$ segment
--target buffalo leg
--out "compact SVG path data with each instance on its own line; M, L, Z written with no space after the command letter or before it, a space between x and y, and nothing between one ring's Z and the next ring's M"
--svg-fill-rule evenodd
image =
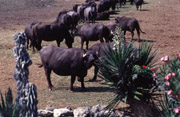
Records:
M125 35L126 35L126 31L124 31L124 40L126 40Z
M94 76L92 80L92 81L96 81L97 77L98 69L99 69L95 64L94 72Z
M88 46L89 42L87 39L86 44L86 48L88 51Z
M71 80L70 87L70 91L71 91L75 90L73 89L73 85L75 81L76 76L75 75L71 75Z
M136 5L137 11L139 9L139 5Z
M84 77L82 77L80 78L81 82L81 86L82 90L85 89L84 82Z
M56 40L58 48L59 46L60 48L60 40Z
M135 29L137 30L138 38L138 43L140 40L140 33L139 29Z
M131 41L132 41L134 36L134 32L132 30L131 32Z
M45 72L48 83L48 87L51 91L53 86L54 85L52 85L50 77L51 71L49 68L44 67Z
M83 49L84 39L85 38L81 37L81 49Z
M27 45L26 46L28 50L29 47L29 39L27 37Z

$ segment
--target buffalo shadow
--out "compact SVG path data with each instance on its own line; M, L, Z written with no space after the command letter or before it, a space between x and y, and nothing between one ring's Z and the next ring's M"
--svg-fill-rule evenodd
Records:
M115 94L115 89L114 88L106 87L86 87L85 89L81 89L81 87L74 87L74 91L72 92L114 92Z
M157 42L153 40L150 40L140 39L139 42ZM132 41L138 41L138 39L132 39Z

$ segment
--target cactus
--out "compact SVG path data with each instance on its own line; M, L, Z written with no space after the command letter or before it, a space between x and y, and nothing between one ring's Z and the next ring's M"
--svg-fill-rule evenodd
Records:
M16 59L16 64L15 69L16 67L16 71L14 74L14 79L16 80L17 88L17 92L18 96L16 99L17 104L19 111L19 117L36 117L38 116L37 109L37 103L38 105L37 96L37 90L35 85L31 83L29 83L28 79L29 71L28 67L32 64L32 62L30 58L28 53L27 53L25 45L26 41L26 37L25 33L21 33L23 32L19 33L18 33L13 36L15 43L15 47L13 52Z

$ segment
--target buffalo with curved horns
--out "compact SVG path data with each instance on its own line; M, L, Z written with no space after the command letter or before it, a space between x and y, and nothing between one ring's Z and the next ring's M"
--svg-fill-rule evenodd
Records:
M52 90L53 85L52 84L50 78L51 71L52 71L58 75L64 76L68 76L71 75L71 77L70 90L73 91L73 84L75 81L76 76L78 76L80 81L81 81L81 88L83 89L85 88L84 83L84 78L87 74L87 70L94 64L94 61L98 59L97 54L95 51L90 50L86 51L82 49L78 48L63 48L52 46L46 46L41 49L40 54L41 59L45 72L48 83L48 87Z

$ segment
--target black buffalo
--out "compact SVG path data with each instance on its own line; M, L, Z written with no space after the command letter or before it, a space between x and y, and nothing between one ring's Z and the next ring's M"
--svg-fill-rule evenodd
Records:
M110 42L108 43L97 43L93 45L89 48L89 50L96 51L98 54L98 58L95 62L94 67L95 67L94 72L94 76L92 80L90 81L95 81L97 79L97 75L99 68L100 66L101 68L101 63L103 59L104 61L104 57L105 59L108 53L110 47L112 50L114 46L114 42ZM125 45L125 46L129 46L132 47L132 45L126 42Z
M52 90L53 85L52 84L50 78L51 71L52 71L58 75L64 76L68 76L71 75L71 77L70 90L73 91L73 84L75 81L76 76L78 76L80 81L81 81L81 86L83 90L84 88L84 78L87 74L87 70L93 65L95 60L99 58L97 58L97 54L96 52L91 50L87 51L77 48L63 48L52 46L47 46L43 48L42 48L40 52L40 55L41 59L45 72L48 83L48 87Z
M138 11L140 5L140 11L143 3L143 0L134 0L134 2Z
M79 26L78 29L77 35L81 37L81 49L83 49L83 45L85 40L86 42L86 49L88 49L89 40L90 41L95 41L100 40L100 42L104 42L103 38L105 38L106 42L109 42L110 41L109 38L110 33L108 28L104 25L102 24L95 24L89 25L91 24L84 24L86 25Z
M100 13L106 11L108 11L110 9L111 5L109 0L102 0L104 1L100 1L97 5L97 12Z
M54 22L49 24L45 24L41 22L41 23L36 24L33 29L34 40L36 40L33 43L35 47L36 47L38 51L39 50L43 47L41 47L42 40L47 41L52 41L56 40L57 44L57 46L60 46L60 42L62 42L65 37L65 42L68 47L71 48L72 48L72 44L74 41L73 37L72 37L67 28L62 22L61 24Z
M67 14L71 16L72 21L70 29L71 29L71 33L76 30L76 26L77 26L80 19L80 16L77 12L73 11L67 11Z
M126 0L118 0L120 8L121 7L123 7L121 6L126 4Z
M96 19L97 20L109 20L110 12L109 11L105 11L107 12L98 13Z
M94 65L95 69L94 67L94 76L92 80L90 81L95 81L97 79L97 75L99 68L100 61L104 58L102 57L105 57L108 50L108 47L113 48L114 42L109 42L111 43L97 43L91 46L89 49L90 50L96 51L98 54L98 59Z
M67 11L63 11L59 12L57 19L56 17L56 21L57 23L61 23L65 24L66 27L70 30L72 26L73 21L71 16L68 14L67 15Z
M142 33L146 33L142 31L140 27L139 23L137 19L132 17L128 17L122 16L124 17L119 17L115 18L116 24L117 22L120 27L124 32L124 40L125 38L126 31L130 31L131 33L131 41L133 39L134 33L135 28L136 29L138 36L138 41L140 41L140 30Z
M32 43L34 39L33 33L33 29L34 25L38 23L37 21L34 21L26 25L24 32L25 32L27 39L27 50L29 47L29 40L30 42L30 48L33 44ZM33 47L33 52L34 50L34 45Z
M90 24L90 20L92 23L95 23L95 20L97 16L96 8L96 4L92 4L92 5L84 9L84 20L89 22Z

